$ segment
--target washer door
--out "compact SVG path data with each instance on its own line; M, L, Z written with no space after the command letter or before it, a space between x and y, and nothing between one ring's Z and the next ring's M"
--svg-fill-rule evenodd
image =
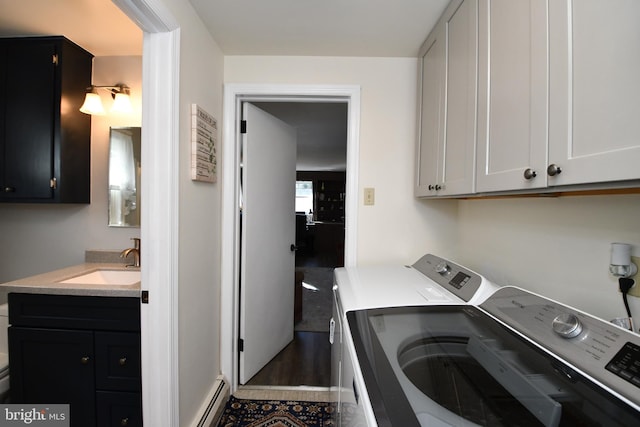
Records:
M464 337L446 337L423 338L410 343L399 351L398 360L401 369L414 386L430 399L455 414L473 423L484 426L541 426L540 421L507 390L467 351L468 339Z

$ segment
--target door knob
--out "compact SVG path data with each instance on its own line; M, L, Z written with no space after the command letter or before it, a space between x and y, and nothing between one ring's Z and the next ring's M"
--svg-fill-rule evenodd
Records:
M555 164L552 164L548 166L547 170L547 174L550 176L555 176L561 173L563 171L562 170L559 166Z
M524 172L524 177L526 180L530 180L536 177L537 175L536 171L530 168L527 168Z

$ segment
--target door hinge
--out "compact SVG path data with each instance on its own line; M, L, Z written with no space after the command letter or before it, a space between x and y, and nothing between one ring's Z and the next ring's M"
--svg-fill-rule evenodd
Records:
M246 134L247 130L247 124L246 120L242 120L240 124L240 133L242 134Z
M149 302L149 291L147 290L142 290L141 293L141 303L146 304L150 303Z
M238 340L238 349L240 352L244 351L244 340L240 338Z
M59 62L59 58L58 54L53 54L52 57L52 63L57 66Z
M55 177L50 180L50 188L55 190L56 188L57 190L57 180Z

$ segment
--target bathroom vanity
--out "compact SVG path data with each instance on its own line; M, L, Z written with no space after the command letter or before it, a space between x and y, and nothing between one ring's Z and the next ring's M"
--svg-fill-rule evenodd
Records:
M8 292L9 314L9 338L10 394L12 403L70 404L71 427L142 426L140 318L140 282L136 280L134 271L117 264L83 264L78 266L3 284L2 289Z

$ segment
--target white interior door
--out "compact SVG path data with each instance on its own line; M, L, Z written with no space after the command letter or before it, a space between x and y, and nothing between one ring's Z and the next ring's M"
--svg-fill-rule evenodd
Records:
M243 105L243 118L246 122L246 132L243 137L242 198L243 202L241 242L240 337L243 341L243 348L240 353L239 374L240 383L244 384L252 377L293 339L294 282L295 255L291 247L295 242L295 189L296 131L285 123L246 101Z

